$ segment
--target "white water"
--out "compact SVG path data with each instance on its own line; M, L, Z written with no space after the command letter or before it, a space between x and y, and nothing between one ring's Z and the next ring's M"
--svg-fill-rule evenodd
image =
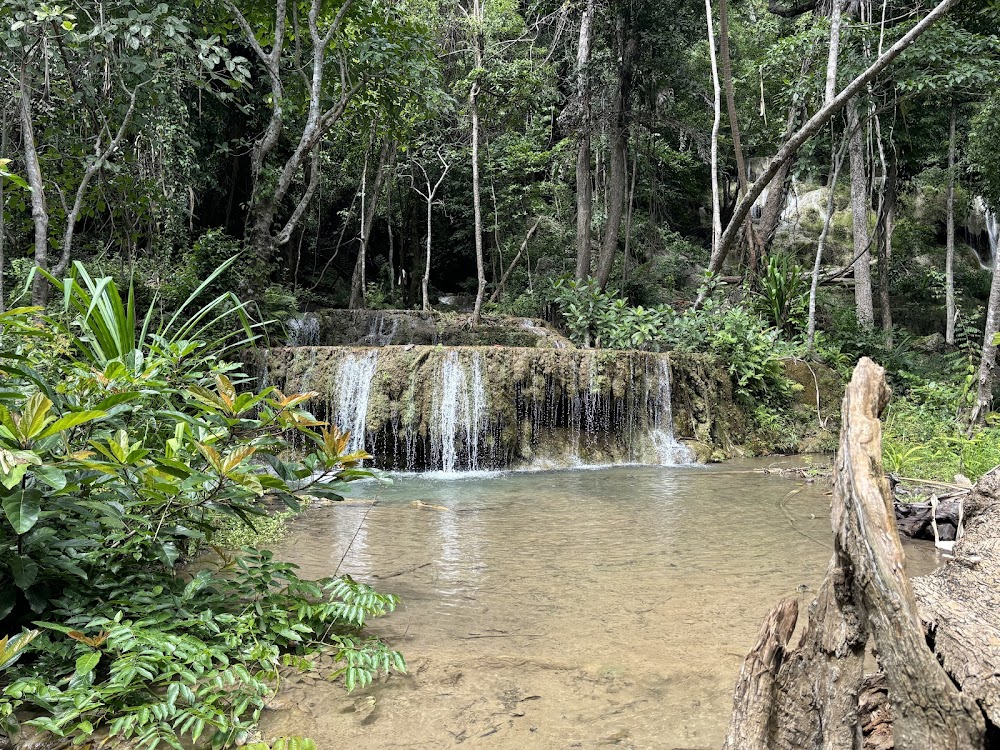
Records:
M320 342L320 327L319 320L313 315L308 314L288 320L286 326L288 345L293 347L312 346L318 346Z
M399 317L387 317L381 314L375 314L372 317L366 342L373 346L385 346L392 343L398 329L400 320Z
M523 359L508 359L502 350L474 350L458 347L414 352L414 365L408 376L401 374L399 351L381 360L379 346L365 349L309 347L298 352L300 380L292 386L298 393L317 389L327 396L324 417L351 434L349 449L365 449L377 457L377 465L391 471L433 471L445 474L517 469L585 468L621 464L681 465L693 463L693 452L677 440L674 430L670 363L666 355L644 355L620 360L599 352L579 354L572 369L552 369L544 363L511 377L509 367L525 367ZM333 354L332 377L324 376Z
M349 354L342 361L339 368L336 401L336 423L342 428L351 432L348 448L350 452L365 449L367 416L371 387L377 367L378 355L377 349L362 355Z
M479 452L480 434L487 421L486 398L483 382L481 357L477 352L468 371L459 359L458 353L452 350L444 359L441 366L439 379L435 389L432 411L434 421L430 426L433 459L443 472L450 473L460 469L471 471L479 470Z
M694 455L691 449L676 440L674 429L671 382L669 361L663 356L658 362L659 374L658 372L656 400L654 406L653 423L650 435L661 465L667 465L694 463Z

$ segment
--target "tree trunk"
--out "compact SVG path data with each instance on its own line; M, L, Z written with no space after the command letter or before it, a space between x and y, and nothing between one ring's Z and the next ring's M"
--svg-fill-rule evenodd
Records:
M955 343L956 309L954 274L955 236L955 173L956 147L956 126L957 108L953 101L951 112L949 131L947 193L946 224L946 267L945 272L946 294L946 344L952 347Z
M834 0L831 11L831 22L827 69L826 75L824 105L832 102L836 94L836 86L839 64L840 29L841 25L843 0Z
M350 309L363 309L366 304L366 291L367 284L366 273L367 251L372 225L379 201L393 146L392 140L386 136L382 142L374 180L370 192L365 184L362 189L363 203L359 250L352 278L351 295L349 305ZM367 169L362 179L366 182Z
M719 0L719 48L722 80L738 176L738 197L745 196L749 189L749 177L742 145L741 130L736 106L729 33L728 8L728 0ZM750 274L756 274L761 252L756 233L749 224L744 235L748 248L749 265L748 270Z
M628 184L627 154L629 138L630 104L634 75L634 63L638 48L638 40L632 16L627 12L622 22L623 26L621 38L621 62L619 68L618 85L611 122L609 145L606 214L607 218L603 234L597 274L598 283L603 290L610 279L617 251L622 219L624 215Z
M425 268L421 283L422 299L422 308L425 312L430 310L429 297L429 280L431 264L432 232L432 216L433 194L426 201L426 236L425 259Z
M892 332L893 322L890 295L890 270L893 236L895 225L895 214L898 195L897 175L898 169L894 159L887 170L882 203L882 213L878 228L878 255L880 300L882 327L886 337L886 347L891 349L893 345L893 336Z
M716 47L714 25L711 0L705 0L706 17L708 30L709 52L713 89L713 125L711 139L711 167L712 217L712 238L711 247L713 258L717 253L722 232L718 172L718 142L721 119L721 93L718 68L716 57Z
M762 638L745 663L736 692L735 707L726 750L861 750L862 732L858 714L864 656L870 638L886 676L893 713L893 736L897 750L983 750L986 724L973 696L959 691L928 646L917 609L917 602L905 572L904 556L897 532L888 483L882 470L881 414L889 399L883 369L864 357L856 368L844 397L839 451L835 470L832 515L835 548L826 579L810 609L809 622L797 649L784 655L781 634ZM761 652L769 647L779 654L778 658L761 659ZM774 610L766 622L780 622L780 609Z
M986 320L980 367L978 378L977 400L969 422L974 425L982 421L990 410L992 405L992 393L996 367L997 346L995 340L1000 329L1000 262L994 265Z
M49 218L42 175L34 135L31 105L31 94L24 65L22 65L19 80L20 95L19 110L23 152L27 182L31 188L30 199L32 218L34 226L34 263L39 269L48 270L48 240ZM36 272L32 282L32 305L44 306L48 300L49 282Z
M811 279L808 312L807 335L807 349L811 352L814 348L816 325L816 306L822 258L829 235L835 210L835 191L846 148L847 141L845 140L833 158L831 175L828 185L829 191L823 225L818 241L816 253Z
M732 216L724 231L717 250L710 261L709 270L715 273L719 272L754 202L804 143L818 133L822 127L871 81L884 70L905 50L909 47L929 28L948 12L959 0L941 0L938 5L842 90L830 103L823 106L784 142L766 170L751 187L749 193L736 204Z
M580 108L579 141L577 153L576 178L577 227L576 232L576 280L583 281L590 275L591 259L591 228L593 212L593 178L591 168L591 142L592 126L590 74L589 70L595 0L587 0L581 20L577 59L577 94Z
M491 303L497 302L502 294L507 281L512 272L522 255L526 254L529 242L541 222L541 218L537 218L533 223L522 242L518 251L501 278L490 298Z
M473 197L477 278L477 292L471 324L474 329L479 325L486 286L483 240L483 228L481 204L480 155L480 122L478 99L481 87L477 74L470 88L469 99L472 122L472 163ZM484 0L473 0L474 16L474 46L475 64L478 71L483 68Z
M868 223L869 209L869 194L865 163L864 145L860 126L856 98L847 105L847 114L848 126L851 132L849 150L851 178L851 202L853 235L856 318L860 328L869 329L874 328L874 314L872 290L870 240Z
M473 83L470 93L470 104L472 112L472 166L476 264L477 274L477 292L471 326L475 327L479 325L486 284L483 244L483 235L481 200L480 162L479 153L480 127L478 105L478 95L480 88L478 81Z
M952 561L928 576L914 579L913 588L926 629L934 635L934 649L945 670L951 675L963 693L976 700L992 726L994 744L1000 723L1000 645L997 638L1000 628L1000 542L1000 470L994 469L979 480L972 492L963 499L964 533L954 546Z

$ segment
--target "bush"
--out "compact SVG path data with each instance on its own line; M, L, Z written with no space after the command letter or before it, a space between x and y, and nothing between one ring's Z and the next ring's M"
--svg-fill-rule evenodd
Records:
M186 579L177 574L184 552L215 543L220 517L236 519L250 527L277 502L297 511L301 496L341 499L345 483L372 474L358 466L367 454L346 452L348 436L314 418L301 406L312 394L284 395L275 389L243 390L240 370L218 358L218 349L252 341L254 326L248 322L239 341L231 334L211 346L197 336L221 316L245 320L246 310L223 294L180 323L174 318L151 333L150 317L137 314L132 297L123 300L111 279L91 279L80 266L65 284L66 308L63 319L40 318L38 309L18 309L0 315L0 368L7 378L0 396L0 627L15 635L0 647L0 733L12 734L25 710L35 717L26 723L80 745L103 731L149 748L210 736L213 748L233 747L253 727L284 663L307 665L308 656L319 649L332 650L348 689L367 684L377 672L405 669L400 655L361 633L367 618L391 611L396 601L346 577L319 581L301 580L291 565L274 561L268 552L248 549ZM293 435L312 449L301 461L284 461Z
M718 303L709 298L700 310L690 309L679 312L665 305L648 308L630 306L615 293L602 291L593 279L582 283L563 277L554 282L549 294L561 315L571 338L578 346L657 351L682 351L713 354L725 364L732 378L737 397L748 406L760 404L779 405L786 403L791 395L792 384L785 376L781 356L782 350L778 330L768 327L758 315L744 307Z

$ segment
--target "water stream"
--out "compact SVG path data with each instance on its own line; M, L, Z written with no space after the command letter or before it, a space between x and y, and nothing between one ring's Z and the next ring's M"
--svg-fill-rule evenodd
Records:
M830 558L829 485L752 473L762 463L739 462L713 467L622 467L594 470L469 475L449 480L409 475L378 491L374 506L362 499L377 493L374 484L361 485L347 504L309 510L277 552L314 577L344 572L401 596L404 606L372 628L407 655L410 672L348 697L339 686L315 679L291 679L263 723L267 733L308 734L323 748L445 748L457 745L515 750L527 748L718 748L728 723L734 679L766 611L782 596L799 596L804 608L813 597ZM908 546L910 573L927 572L936 563L933 546ZM447 510L415 507L418 500ZM456 399L456 411L475 408Z

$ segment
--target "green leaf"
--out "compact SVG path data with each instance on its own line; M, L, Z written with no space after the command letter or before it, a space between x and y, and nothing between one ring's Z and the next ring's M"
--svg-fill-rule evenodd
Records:
M22 590L28 589L34 582L37 578L39 567L30 557L17 555L12 558L10 562L11 571L15 584Z
M97 410L87 410L71 413L58 419L40 434L40 438L45 438L58 433L95 420L106 416L106 412Z
M67 480L64 472L60 469L54 466L36 466L31 473L53 489L59 491L65 488L67 484Z
M75 674L82 675L91 672L97 665L100 661L102 654L98 651L91 651L79 657L76 661Z
M0 591L0 620L3 620L12 611L16 601L16 595L15 590L9 587L4 587L4 589Z
M30 530L37 522L41 511L40 503L42 496L40 491L33 488L18 490L12 495L3 499L2 506L4 513L17 534L23 534Z

